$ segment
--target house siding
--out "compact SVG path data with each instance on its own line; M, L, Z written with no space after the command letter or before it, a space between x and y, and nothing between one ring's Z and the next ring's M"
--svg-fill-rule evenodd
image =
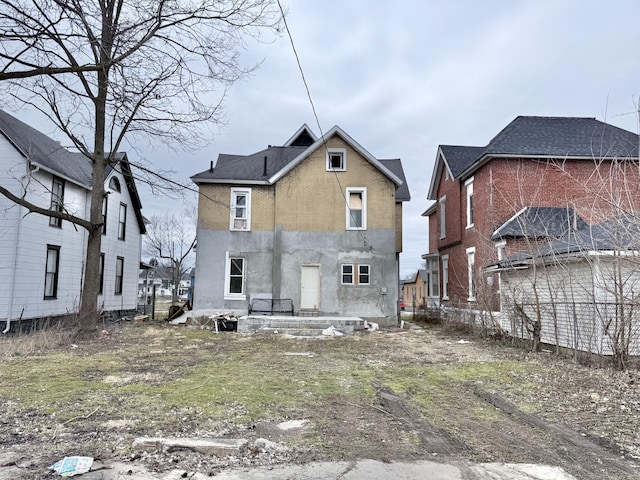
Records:
M86 252L87 233L85 229L63 220L60 228L48 225L50 217L34 213L27 214L27 210L0 195L0 330L4 329L7 320L25 320L68 315L78 311L80 304ZM114 292L108 285L115 283L115 255L124 256L126 261L123 294L116 299L106 294L99 299L99 304L106 310L134 310L137 305L137 282L140 258L141 240L140 231L124 179L120 173L114 173L120 177L123 194L109 195L108 220L110 224L107 237L103 237L102 250L105 254L105 292ZM27 162L5 137L0 136L0 183L17 195L22 197L25 186L27 200L43 208L50 209L53 175L42 169L35 169L27 177ZM89 208L89 191L69 181L65 181L64 192L64 206L67 213L87 219ZM44 298L47 245L59 246L59 256L57 291L55 298ZM117 206L122 201L128 204L128 212L126 242L116 240L117 220ZM112 273L109 259L113 255Z
M516 312L514 305L518 304L531 319L536 319L539 312L542 325L540 335L542 342L566 348L602 355L612 355L611 338L607 334L607 326L615 317L615 299L611 292L612 285L611 276L614 268L613 257L602 256L566 263L558 262L548 265L541 265L534 269L504 271L502 277L504 302L508 315L499 316L501 329L518 338L531 339L531 335L521 315ZM622 275L625 280L625 293L629 298L636 297L640 292L640 278L634 268L630 268L633 262L625 266ZM626 313L634 317L629 353L633 355L640 355L640 335L637 326L638 320L632 300Z

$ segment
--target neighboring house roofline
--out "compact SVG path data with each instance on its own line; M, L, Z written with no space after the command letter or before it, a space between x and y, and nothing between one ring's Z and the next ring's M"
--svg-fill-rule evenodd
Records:
M437 192L444 165L453 178L463 181L488 162L498 158L587 160L611 160L616 159L639 160L639 143L637 134L598 120L592 117L562 117L518 116L505 127L484 147L472 147L445 145L439 146L427 199L436 200ZM447 158L451 154L455 156L456 166L452 165L453 158Z
M421 215L421 216L428 217L437 211L437 202L433 202L431 206L426 209Z

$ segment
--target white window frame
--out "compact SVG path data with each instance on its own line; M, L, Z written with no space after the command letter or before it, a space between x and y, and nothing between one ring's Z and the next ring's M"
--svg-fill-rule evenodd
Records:
M474 181L474 177L471 177L465 181L466 191L466 218L467 220L466 229L472 228L474 225L473 200L474 189L473 185Z
M246 300L246 287L247 265L247 261L245 255L226 252L225 255L224 300ZM242 259L242 275L241 292L231 292L231 266L232 260Z
M371 285L371 266L368 264L356 264L347 263L341 264L340 275L340 279L341 285ZM351 277L351 281L345 282L345 276ZM366 277L366 281L362 281L362 277ZM366 269L366 274L362 271Z
M476 301L475 290L475 247L471 247L466 249L467 260L468 280L468 301Z
M362 285L370 285L371 272L370 265L366 264L358 264L357 267L357 273L358 275L357 280L357 284ZM366 282L361 279L366 276ZM366 269L366 273L363 273L362 269Z
M334 171L332 172L341 171L346 171L347 153L345 148L327 148L326 151L326 171ZM336 155L341 156L341 167L337 168L333 168L331 165L332 156Z
M251 231L251 188L231 188L230 195L230 220L229 227L231 231ZM245 196L246 200L245 199L246 204L240 208L244 208L244 216L238 217L236 216L237 210L236 200L239 195ZM245 220L244 225L239 227L239 223L236 223L237 220Z
M124 241L126 238L126 234L127 212L127 204L123 203L120 203L119 212L118 235L118 239Z
M439 198L439 209L440 231L440 239L446 238L446 195Z
M429 283L428 288L428 296L432 298L439 298L440 294L440 287L439 262L438 258L430 258L428 264ZM437 292L434 291L437 289Z
M355 283L355 275L354 264L342 264L341 267L341 284L344 285L354 285ZM351 281L345 281L345 276L349 276L351 279ZM350 271L345 271L345 269L350 269Z
M366 187L354 187L346 189L346 230L367 230L367 191ZM351 194L355 193L361 193L362 202L361 219L361 226L351 226L352 210L350 202L351 200Z
M504 256L504 252L506 245L506 240L501 240L495 243L495 247L497 252L497 257L498 261L499 261L503 260Z
M442 300L449 300L448 291L449 270L448 266L449 260L449 254L446 254L441 257L442 263Z

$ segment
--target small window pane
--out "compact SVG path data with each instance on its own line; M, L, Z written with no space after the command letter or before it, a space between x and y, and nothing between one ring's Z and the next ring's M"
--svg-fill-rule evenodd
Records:
M369 284L370 282L369 270L369 266L367 265L360 265L359 268L358 284Z
M342 265L342 284L352 284L354 283L353 278L353 265Z

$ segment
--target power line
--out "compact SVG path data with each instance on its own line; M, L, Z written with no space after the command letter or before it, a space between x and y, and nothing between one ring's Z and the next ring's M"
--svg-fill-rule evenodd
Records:
M280 0L277 0L278 6L282 15L283 21L296 61L312 110L314 117L322 139L325 152L328 156L328 148L322 127L321 126L319 119L301 63L291 32L289 28L283 8ZM350 219L355 219L348 199L347 199L345 191L342 186L336 170L332 169L335 177L349 213ZM367 241L366 237L362 232L362 230L356 230L362 239L364 246L367 247Z

